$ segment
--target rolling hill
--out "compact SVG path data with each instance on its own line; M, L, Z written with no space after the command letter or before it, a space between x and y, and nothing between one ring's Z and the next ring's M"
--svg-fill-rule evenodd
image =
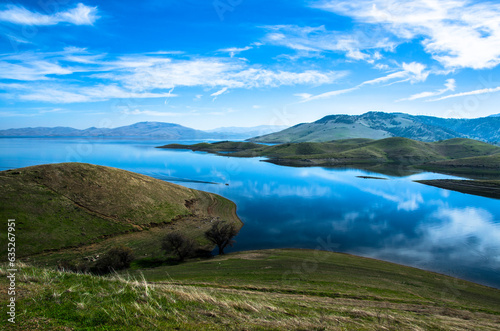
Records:
M320 250L280 249L240 252L204 259L195 258L182 263L146 264L159 253L158 238L172 231L181 231L203 244L201 235L213 219L219 217L241 225L232 202L216 195L190 189L119 169L76 163L66 163L30 167L0 172L1 218L16 218L16 243L18 258L16 264L16 328L23 330L51 329L56 330L171 330L306 330L373 329L404 330L425 329L460 330L496 330L500 321L500 290L447 276L383 261ZM343 141L331 145L319 143L285 144L281 148L241 142L212 144L217 149L232 149L235 153L271 147L276 154L307 153L323 149L340 153L372 145L373 153L389 156L401 150L413 151L431 145L402 138L390 138L381 141L359 140ZM78 273L52 268L58 261L95 257L108 248L117 244L130 246L138 258L128 270L106 276ZM461 139L439 144L428 155L447 157L491 153L497 147ZM7 290L10 283L8 266L3 262L0 266L0 300L7 302L11 297ZM10 322L5 318L0 321L0 328L10 328ZM0 244L6 247L6 231L1 231ZM466 154L458 145L473 149ZM330 250L326 241L321 249Z
M305 123L297 125L279 132L253 138L248 141L266 143L313 142L323 142L335 140L359 138L380 139L391 137L401 137L428 142L458 138L468 138L493 143L500 143L500 117L493 117L470 119L448 119L425 116L416 116L400 113L369 112L362 115L330 115L312 123Z
M432 162L441 162L443 166L447 164L458 166L463 160L469 166L475 166L496 167L500 166L496 161L500 153L500 147L479 141L462 138L456 138L443 141L429 143L400 137L393 137L378 140L368 139L350 139L327 142L314 142L286 143L272 146L250 142L234 142L226 141L214 143L202 143L191 145L170 144L157 148L178 149L185 149L208 152L233 157L254 157L263 156L269 158L268 162L279 163L287 161L292 162L296 161L296 165L348 165L378 163L416 165ZM492 162L487 162L488 158L492 158ZM479 160L474 163L470 160Z
M298 330L497 330L500 322L500 290L421 270L376 260L318 250L275 249L233 253L209 259L145 269L130 270L108 277L38 268L23 264L18 274L16 328L23 330ZM0 267L0 285L8 289L7 269ZM9 329L6 317L0 320L0 328ZM0 298L4 303L8 300L7 291L0 291Z
M463 138L457 138L435 142L425 142L413 140L406 138L392 137L378 140L360 138L322 142L312 142L288 143L270 146L251 142L234 142L202 143L188 146L177 144L164 145L158 148L181 149L209 152L229 157L267 157L267 162L288 166L307 167L311 166L334 167L348 167L364 169L391 175L408 175L418 169L450 174L459 174L473 178L488 175L496 178L500 176L500 147L479 141Z
M187 233L201 244L207 246L208 242L204 241L203 233L209 226L212 219L219 218L242 225L235 212L235 204L226 199L216 195L187 188L142 175L113 168L77 163L64 163L36 166L0 172L0 197L2 204L0 214L4 219L15 218L17 223L16 231L20 233L16 243L23 248L18 251L18 257L30 257L44 253L50 253L56 258L103 252L104 248L119 244L124 244L134 249L139 255L150 254L159 251L159 237L177 228ZM6 247L6 231L1 231L0 244ZM7 253L3 250L2 256Z

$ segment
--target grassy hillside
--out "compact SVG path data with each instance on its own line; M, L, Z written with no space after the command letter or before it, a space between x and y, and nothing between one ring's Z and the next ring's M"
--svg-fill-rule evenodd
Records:
M426 143L405 138L393 137L379 140L363 139L350 139L319 143L310 142L296 143L289 143L271 146L246 142L222 142L211 144L206 143L189 146L181 145L167 145L159 148L176 148L190 149L194 151L204 151L234 157L269 157L268 161L276 164L292 166L309 166L350 167L369 168L376 171L384 172L382 168L398 167L401 171L405 167L448 173L454 173L466 175L479 174L483 173L492 176L500 176L500 147L469 139L459 138L431 143Z
M457 159L447 160L432 162L422 166L421 168L425 170L427 169L438 172L443 172L453 174L469 175L474 177L489 176L496 176L500 175L500 154L497 153L492 155L472 157L468 157Z
M156 242L160 236L179 227L204 244L202 233L210 225L210 220L217 217L242 225L235 212L235 204L219 196L186 188L139 174L113 168L77 163L63 163L30 167L0 172L0 198L2 202L0 214L3 219L16 218L19 247L18 257L26 257L42 253L61 254L67 257L81 256L85 252L99 252L115 243L122 243L133 248L140 248L140 254L147 254L158 248ZM6 231L1 231L0 245L6 247ZM2 249L2 257L6 253Z
M358 138L381 139L391 137L403 137L428 142L458 138L469 138L498 144L500 140L500 119L492 117L473 119L449 119L421 116L416 116L400 113L369 112L364 114L352 116L348 115L330 115L312 123L303 123L279 132L253 138L249 141L266 143L313 142L322 142L345 139Z
M302 142L322 142L345 139L358 138L381 139L391 137L404 137L417 140L426 141L434 141L454 138L459 137L465 137L463 134L457 133L444 127L424 123L416 117L407 114L397 113L369 112L358 116L342 115L333 115L327 116L313 123L303 123L279 132L253 138L250 140L254 142L275 143Z
M60 272L24 266L18 274L18 296L16 325L18 329L91 330L327 330L497 330L500 322L500 291L454 278L385 262L342 254L308 250L265 250L230 254L208 260L146 270L130 275L125 274L105 277ZM5 268L0 268L0 282L4 289L7 281ZM0 295L3 302L8 298L3 290ZM0 325L6 327L6 318L0 320Z

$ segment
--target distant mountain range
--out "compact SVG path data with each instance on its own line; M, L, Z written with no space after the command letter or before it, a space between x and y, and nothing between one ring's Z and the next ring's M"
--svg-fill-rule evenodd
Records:
M141 122L130 125L114 128L98 128L92 127L87 129L81 130L68 127L41 127L0 130L0 136L8 136L27 137L31 136L54 137L156 137L168 140L203 139L247 139L259 135L263 135L282 130L287 127L281 126L235 127L227 128L223 128L206 131L197 130L180 125L171 123L155 122Z
M281 131L249 139L251 142L272 143L307 142L323 142L343 139L360 138L381 139L391 137L401 137L428 142L457 138L468 138L496 144L500 143L500 116L494 116L472 119L449 119L426 116L414 116L402 113L369 112L361 115L333 115L327 116L315 122L299 124Z

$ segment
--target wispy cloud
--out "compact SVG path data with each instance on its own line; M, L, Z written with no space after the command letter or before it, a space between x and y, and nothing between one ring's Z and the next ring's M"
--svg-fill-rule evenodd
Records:
M11 5L3 6L3 8L0 12L0 21L21 25L43 26L54 25L61 23L68 23L76 25L92 25L99 17L97 14L97 7L90 7L80 3L76 7L65 11L61 11L50 15L28 10L24 6Z
M70 103L89 102L104 101L116 98L134 99L147 98L162 98L175 97L175 94L167 93L132 92L115 85L109 85L81 86L56 83L49 84L45 84L1 84L0 89L7 89L10 93L5 96L12 99L28 101L38 101L62 104Z
M432 97L441 95L449 91L454 91L456 87L456 83L454 79L448 79L445 84L445 88L437 90L438 91L428 92L423 92L416 94L410 96L410 97L397 100L397 102L402 101L411 101L419 99Z
M364 86L390 82L392 84L406 82L415 83L425 81L430 73L426 70L426 66L420 63L414 62L408 64L404 62L401 66L401 70L387 75L385 76L363 82L358 85L351 88L331 91L314 96L307 93L294 94L302 98L301 103L320 99L324 99L351 92L359 89Z
M346 75L346 72L309 70L298 72L271 69L256 65L249 65L246 60L215 57L178 58L172 55L157 54L153 55L139 54L112 58L105 54L93 54L85 49L69 47L59 52L29 52L0 56L0 78L22 82L22 84L7 82L1 84L0 88L7 91L2 96L13 99L61 103L101 101L113 98L150 98L175 96L168 92L177 87L189 87L220 88L211 97L216 97L230 89L272 88L287 85L314 85L329 84ZM62 75L71 75L71 81L62 79ZM50 85L41 85L37 81L49 81Z
M47 61L36 61L20 65L21 64L10 63L1 61L0 64L0 78L4 79L8 79L26 81L34 81L45 80L50 79L46 76L51 75L64 75L71 74L72 71L62 67L56 63L52 63Z
M345 32L329 31L323 26L314 27L291 25L277 25L264 27L268 32L264 39L265 43L268 44L286 47L305 54L314 53L331 52L344 53L346 57L351 60L364 60L372 63L382 57L379 50L392 50L397 44L387 38L379 38L375 39L367 37L362 31Z
M497 88L487 88L465 92L449 95L434 99L428 101L438 101L447 99L452 98L467 96L473 95L477 95L491 93L500 92L500 87L495 87Z
M330 83L345 75L344 72L308 70L302 72L276 71L258 66L252 66L243 61L235 59L211 58L200 58L187 60L139 58L131 58L116 64L121 68L106 76L109 79L117 81L132 90L147 90L157 88L164 89L176 86L184 86L191 87L196 86L238 88L278 87L284 85L292 85L309 84L318 85Z
M216 99L216 98L226 92L228 89L229 88L226 87L222 88L222 89L211 94L210 96L214 97L213 100L214 102Z
M479 2L468 0L410 0L406 1L388 0L361 0L357 1L343 0L324 0L313 3L314 7L355 18L358 22L367 24L376 25L374 37L393 36L407 40L423 36L421 43L426 51L436 60L446 67L457 68L468 68L481 69L494 67L500 63L500 10L500 5L496 2Z
M335 96L351 92L359 89L361 85L359 85L352 88L337 90L324 93L317 95L313 95L305 93L297 94L296 95L303 98L304 99L300 102L307 102L320 99L326 99Z
M145 110L134 109L136 110L128 110L126 109L122 111L123 114L130 115L142 115L160 117L180 117L188 115L190 116L197 115L196 113L190 113L188 114L184 113L166 112L157 111Z
M230 54L230 57L234 57L234 55L235 55L248 50L250 50L254 47L247 46L246 47L240 48L234 47L222 49L219 49L218 52L225 52Z
M366 81L360 85L371 85L375 84L388 82L395 79L399 79L397 83L410 81L409 82L413 83L422 82L426 80L429 74L429 71L425 71L426 67L424 64L413 62L411 63L403 63L401 70L382 77L367 81Z

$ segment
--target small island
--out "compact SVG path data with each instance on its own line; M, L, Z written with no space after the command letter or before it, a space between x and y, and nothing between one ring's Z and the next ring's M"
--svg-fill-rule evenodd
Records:
M500 179L500 147L475 140L460 138L428 143L399 137L394 137L379 140L365 139L351 139L323 142L288 143L271 146L249 142L233 142L227 141L212 143L203 143L191 145L172 144L158 147L169 149L183 149L206 152L228 157L266 157L263 161L285 166L302 167L318 166L322 167L353 168L367 170L391 176L406 176L418 172L426 171L459 176L472 179L482 179L478 181L442 180L417 181L420 183L471 194L500 199L500 187L495 180ZM369 178L384 179L378 177Z

